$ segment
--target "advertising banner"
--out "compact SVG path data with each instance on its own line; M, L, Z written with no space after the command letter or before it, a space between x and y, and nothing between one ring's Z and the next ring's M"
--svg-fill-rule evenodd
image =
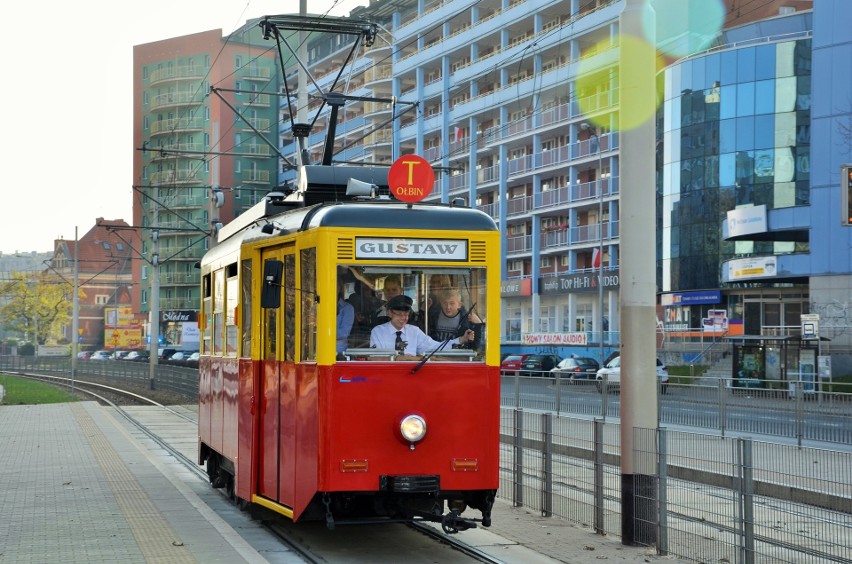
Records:
M587 345L587 334L583 332L573 332L569 333L528 333L522 334L522 343L525 345L578 345L583 346Z

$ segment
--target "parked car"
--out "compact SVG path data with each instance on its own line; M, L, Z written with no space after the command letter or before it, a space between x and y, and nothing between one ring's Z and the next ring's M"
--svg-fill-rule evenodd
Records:
M504 359L501 364L501 371L508 371L512 372L519 371L524 360L531 355L527 354L511 354Z
M150 356L148 355L147 351L139 351L133 350L135 351L129 351L123 358L123 360L132 361L138 360L140 356L144 354L146 359Z
M92 353L89 359L92 360L109 360L111 356L112 352L105 350L100 350Z
M89 360L92 354L92 351L81 351L77 353L77 358L81 360Z
M111 359L116 360L123 360L129 353L129 351L121 350L117 351L114 351L110 356Z
M178 350L174 348L168 348L162 347L158 349L158 355L161 360L166 360L171 358Z
M144 351L132 351L125 360L129 360L137 362L150 362L150 352L146 350Z
M194 351L177 351L168 359L182 364L187 362L192 354L194 354Z
M523 361L521 369L521 375L526 376L550 376L550 370L554 368L561 360L559 356L552 354L532 354Z
M572 383L579 380L587 380L594 381L600 366L596 359L585 357L573 357L573 356L561 360L555 368L551 369L551 375L555 377L564 378L568 379Z
M613 359L597 372L596 378L597 382L596 384L599 392L603 392L603 380L605 375L606 377L608 390L620 390L620 355ZM656 371L658 379L661 384L660 390L663 395L667 392L667 385L669 381L668 368L658 357L656 360Z

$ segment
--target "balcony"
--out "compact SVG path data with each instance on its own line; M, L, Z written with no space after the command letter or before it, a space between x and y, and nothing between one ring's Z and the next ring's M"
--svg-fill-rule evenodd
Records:
M507 254L514 254L528 252L532 251L532 237L529 235L524 235L520 236L511 236L506 238L506 250Z
M271 98L269 94L262 94L250 92L244 92L236 96L242 101L244 106L255 107L269 107Z
M246 155L250 157L269 157L271 153L271 149L268 145L259 143L253 143L249 144L244 144L235 148L236 152L244 156Z
M491 217L497 220L499 213L499 203L490 203L476 206L476 210L477 209L485 213Z
M176 159L185 157L187 152L198 153L204 152L204 145L197 143L177 143L167 145L159 146L150 151L151 161L154 162L170 159Z
M149 131L150 135L179 133L184 132L189 132L202 131L206 129L208 124L207 120L201 117L194 117L190 118L184 118L157 120L150 124Z
M272 76L271 68L265 67L254 67L250 66L240 75L240 79L249 80L261 81L265 82L270 80Z
M199 284L200 274L196 272L195 274L183 273L160 273L160 282L161 286L168 285L190 285L194 286Z
M264 131L269 131L271 120L266 118L246 118L245 121L240 121L240 128L245 130L254 128L255 130Z
M204 104L204 97L194 92L184 92L182 93L176 92L162 94L151 98L149 106L151 110L159 109L169 107L189 106L200 105Z
M254 170L252 171L243 171L241 177L242 182L257 183L268 183L270 180L270 172L265 170Z
M199 177L199 170L167 170L150 173L148 177L149 182L154 185L159 184L196 183L205 180Z
M148 78L149 86L161 85L167 82L188 80L197 81L201 81L206 74L206 70L192 65L180 65L176 67L157 69L150 72Z

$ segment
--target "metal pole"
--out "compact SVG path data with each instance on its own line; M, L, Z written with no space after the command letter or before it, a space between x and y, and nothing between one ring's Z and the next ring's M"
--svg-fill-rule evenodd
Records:
M598 280L599 300L599 320L598 318L600 336L599 343L599 355L601 368L604 364L604 293L603 260L604 236L603 220L604 198L602 178L602 151L601 142L595 128L589 124L584 122L580 126L582 130L587 131L594 137L597 143L598 165L598 170L596 176L598 194L599 212L598 216L599 224L599 242L598 255L599 265L598 272L599 276Z
M72 342L71 371L71 391L74 392L74 382L78 361L77 356L79 349L78 343L80 338L79 331L79 272L78 265L79 261L78 254L78 229L75 225L74 262L73 278L72 315L72 334L71 338Z
M149 335L150 339L149 354L149 385L150 389L154 389L158 360L159 338L159 320L160 316L159 305L160 292L159 283L159 232L155 229L152 233L153 244L151 261L152 271L150 303L150 328Z
M603 366L604 360L604 289L603 264L604 232L603 219L603 210L604 208L602 174L602 149L600 139L596 132L592 130L597 142L598 162L597 180L599 195L599 266L599 278L598 282L599 290L599 312L600 334L599 354L600 358L601 366Z

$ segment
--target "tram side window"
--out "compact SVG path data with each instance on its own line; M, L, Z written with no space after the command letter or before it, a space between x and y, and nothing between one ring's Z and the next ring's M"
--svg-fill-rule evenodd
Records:
M247 357L251 355L251 348L252 326L251 319L252 301L251 297L252 273L252 261L248 259L242 261L241 268L241 288L240 313L242 330L241 337L241 348L240 353L243 357Z
M316 360L317 323L316 292L316 248L301 250L300 258L301 274L299 297L301 301L301 332L302 336L301 351L301 361Z
M224 352L226 356L235 356L237 351L237 321L235 315L239 296L237 272L237 266L235 262L226 267L226 304L224 312L225 316L225 343Z
M295 262L295 254L289 254L284 257L284 282L285 286L284 301L284 359L287 361L293 361L295 357L295 345L296 339L295 335L296 321L295 315L296 305Z
M202 324L202 337L201 352L204 354L211 354L212 350L212 293L211 274L203 275L202 284L202 294L203 298L202 307L203 311L201 320Z
M221 354L223 349L224 325L225 285L224 270L219 270L214 272L213 297L213 325L212 330L213 348L212 353L217 354Z

